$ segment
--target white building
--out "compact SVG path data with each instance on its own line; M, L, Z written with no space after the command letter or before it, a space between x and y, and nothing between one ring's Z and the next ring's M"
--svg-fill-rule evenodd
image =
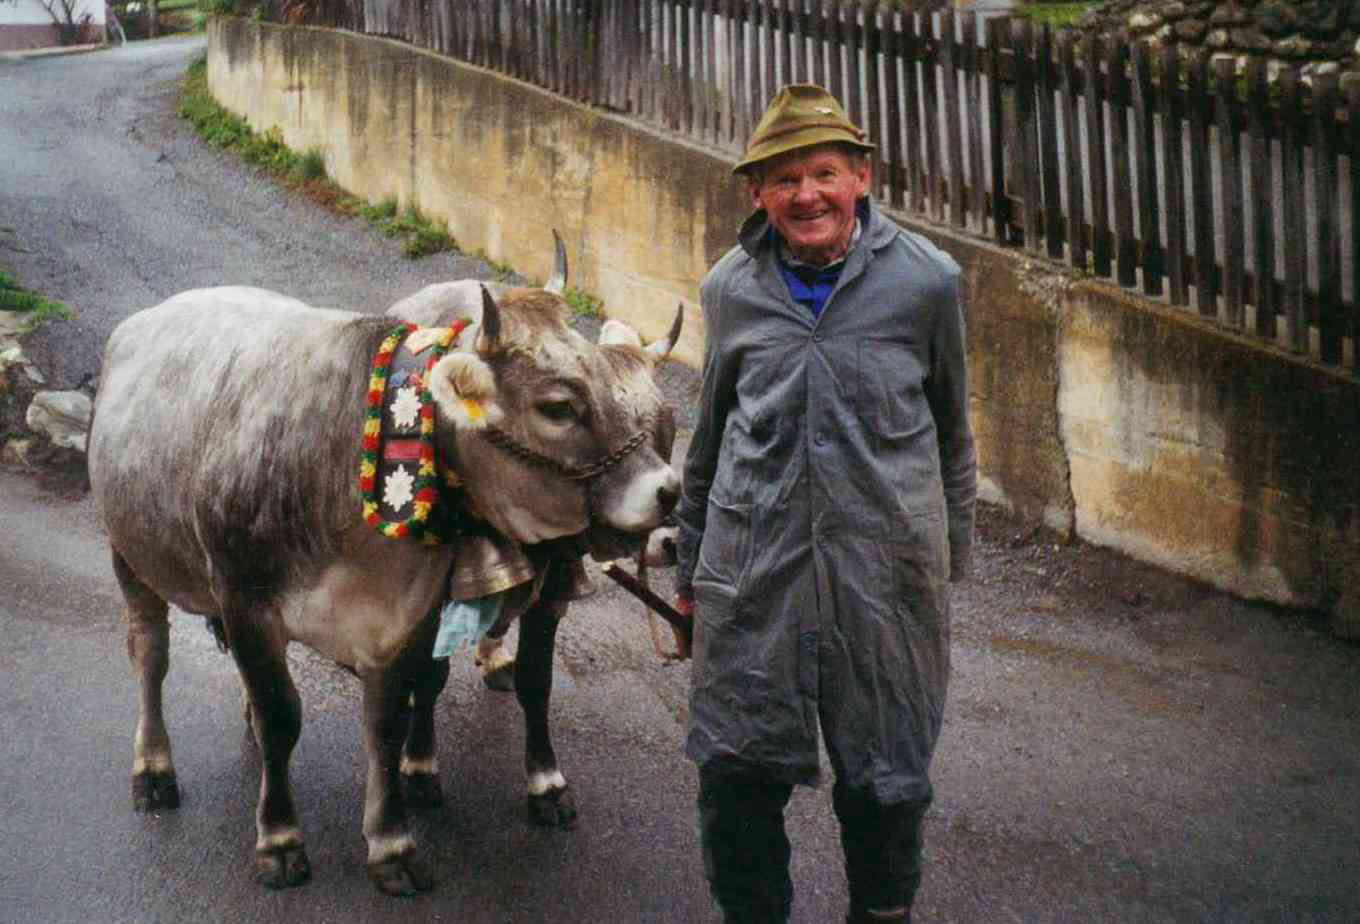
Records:
M0 52L25 49L42 48L62 45L61 34L51 15L40 0L0 0ZM67 0L72 3L72 19L78 23L88 15L88 22L75 42L81 44L100 42L104 37L105 0ZM58 15L64 17L64 0L48 0Z

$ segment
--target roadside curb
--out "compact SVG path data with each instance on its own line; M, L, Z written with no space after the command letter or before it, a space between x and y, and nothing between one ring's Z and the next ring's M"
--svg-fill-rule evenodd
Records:
M88 44L67 46L59 46L0 52L0 60L26 60L30 59L62 56L89 52L106 47L105 43Z

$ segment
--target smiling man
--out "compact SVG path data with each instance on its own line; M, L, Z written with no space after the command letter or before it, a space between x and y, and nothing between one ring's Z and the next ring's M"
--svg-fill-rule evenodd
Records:
M933 794L928 772L943 713L949 667L948 583L968 570L977 468L970 425L958 267L944 252L885 218L869 197L871 146L832 96L817 86L795 84L780 91L761 120L736 171L746 175L754 209L734 246L706 276L701 291L707 338L699 422L687 456L679 515L678 607L695 615L695 642L687 754L698 764L700 832L710 889L728 924L787 921L793 897L783 813L794 785L818 782L820 733L836 776L831 799L841 826L852 922L908 921L920 878L921 821Z

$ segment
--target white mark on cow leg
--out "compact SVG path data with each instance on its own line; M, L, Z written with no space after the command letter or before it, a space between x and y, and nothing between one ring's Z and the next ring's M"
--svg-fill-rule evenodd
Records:
M550 792L563 790L567 786L564 776L556 769L549 771L537 771L529 775L528 782L528 794L532 796L540 796Z
M437 757L433 756L425 758L412 758L403 754L400 764L400 773L405 776L418 775L436 775L438 771L438 764Z
M368 863L372 865L384 862L393 858L410 854L416 851L416 843L413 837L408 833L393 835L376 835L368 837Z
M483 676L505 669L512 665L514 660L506 651L502 639L495 639L488 637L484 637L478 642L476 654L476 661L480 668Z
M261 833L257 839L256 847L257 853L281 848L302 846L303 840L300 829L295 826L284 827L267 834Z

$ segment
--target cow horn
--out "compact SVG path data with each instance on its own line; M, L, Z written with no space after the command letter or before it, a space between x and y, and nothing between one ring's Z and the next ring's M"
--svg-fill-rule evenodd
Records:
M477 352L484 355L493 352L498 345L500 334L500 324L499 309L489 290L485 285L481 285L482 301L482 314L480 324L480 334L478 339Z
M662 340L655 341L646 348L655 362L659 362L671 352L677 343L682 327L684 311L683 304L680 304L668 335Z
M568 270L566 249L562 238L555 227L552 232L554 237L555 245L555 264L553 273L544 287L545 291L558 295L563 295L565 291Z

